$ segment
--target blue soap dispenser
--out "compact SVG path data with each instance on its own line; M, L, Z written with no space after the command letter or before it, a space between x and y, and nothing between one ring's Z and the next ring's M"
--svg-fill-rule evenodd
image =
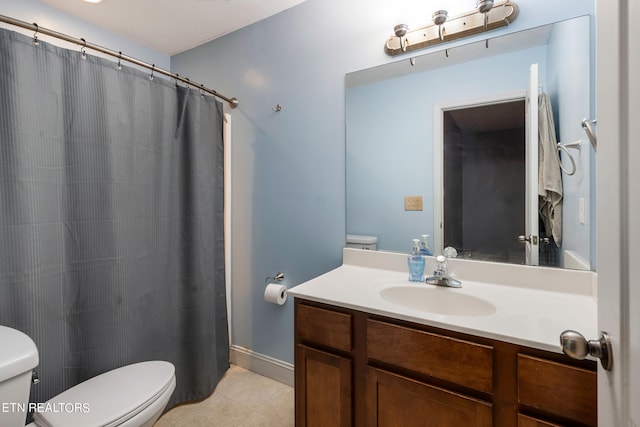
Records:
M421 243L420 250L421 255L426 256L433 256L433 253L429 246L428 239L429 235L428 234L424 234L420 236L422 237Z
M420 252L419 239L413 239L413 247L411 252L408 257L408 266L410 275L409 277L409 281L414 282L422 282L424 273L425 265L425 260Z

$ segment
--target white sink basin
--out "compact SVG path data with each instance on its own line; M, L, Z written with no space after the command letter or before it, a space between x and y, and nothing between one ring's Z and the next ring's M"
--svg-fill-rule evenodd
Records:
M479 298L461 293L459 290L448 288L423 285L416 285L412 286L402 286L385 288L380 292L380 296L385 300L394 304L408 308L437 314L455 316L486 316L494 314L496 310L495 306L489 302Z

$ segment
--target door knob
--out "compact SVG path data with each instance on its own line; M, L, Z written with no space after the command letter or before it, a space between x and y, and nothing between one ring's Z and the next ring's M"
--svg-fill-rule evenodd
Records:
M564 353L572 358L581 360L586 358L589 355L599 358L604 369L609 371L612 369L613 361L612 349L610 339L607 333L601 331L601 337L597 340L591 340L587 341L582 334L572 330L565 330L560 336L561 347Z
M538 236L531 236L531 235L527 237L524 235L520 235L518 236L518 240L521 244L522 243L528 242L534 244L532 245L537 245L538 243Z

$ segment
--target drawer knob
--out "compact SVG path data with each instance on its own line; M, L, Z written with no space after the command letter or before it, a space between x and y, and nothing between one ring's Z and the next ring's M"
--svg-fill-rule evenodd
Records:
M574 359L582 360L589 355L599 358L604 369L610 371L612 368L613 362L611 342L607 332L601 332L601 337L597 340L591 340L587 341L582 334L572 330L565 330L560 336L560 342L563 353Z

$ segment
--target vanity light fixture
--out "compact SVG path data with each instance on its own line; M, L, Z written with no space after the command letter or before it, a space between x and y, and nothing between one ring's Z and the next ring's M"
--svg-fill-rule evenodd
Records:
M400 41L400 45L402 52L406 51L406 41L404 37L409 29L408 25L404 24L399 24L394 27L394 31L395 35Z
M449 19L447 10L438 10L432 14L432 23L417 29L410 29L405 23L394 26L394 34L386 41L385 50L388 55L393 56L409 51L421 49L441 43L458 39L507 26L517 18L519 10L516 4L509 0L498 2L494 4L494 0L476 0L476 9L472 10Z
M480 13L484 14L484 31L487 31L488 15L489 11L493 8L494 2L493 0L477 0L476 5L476 7Z
M448 12L445 10L439 10L435 12L434 12L432 16L432 20L434 24L438 26L439 38L441 41L445 41L444 40L442 32L442 24L447 21L448 16Z

